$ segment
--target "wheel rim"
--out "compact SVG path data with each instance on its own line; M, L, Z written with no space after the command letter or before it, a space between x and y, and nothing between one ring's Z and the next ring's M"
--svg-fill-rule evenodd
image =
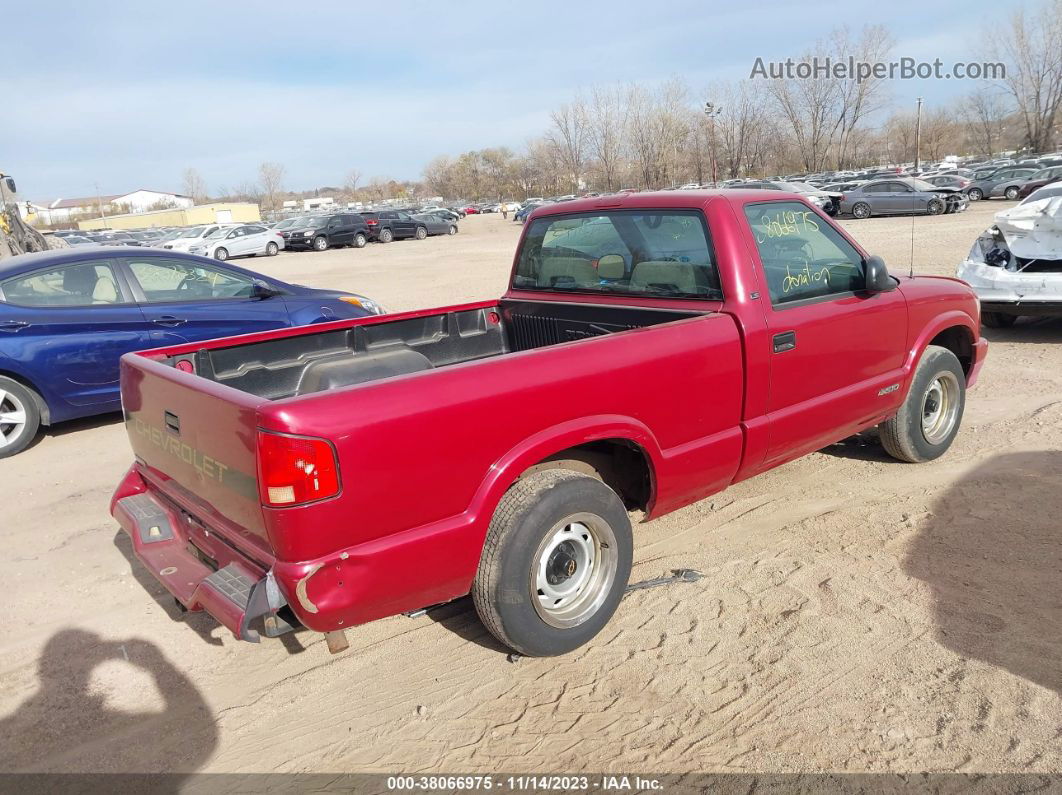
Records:
M267 254L271 256L275 255L279 249L275 243L270 243L267 247Z
M540 618L552 627L565 628L577 626L592 617L605 601L614 583L618 564L616 537L611 527L599 516L587 513L570 515L554 525L542 540L532 560L530 584L533 605Z
M324 250L327 245L327 241L323 237L315 238L314 247L318 250Z
M365 246L366 241L365 237L359 234L355 239L355 243L358 248Z
M416 237L419 239L423 239L427 236L426 231L422 228L418 228L416 232Z
M959 403L959 387L957 379L953 373L946 372L940 374L933 379L923 396L921 412L922 432L925 440L931 444L938 444L944 441L953 429L958 415Z
M215 254L216 259L223 261L227 258L227 251L222 248L216 251Z
M1018 193L1017 189L1012 188L1007 190L1005 194L1006 198L1012 200L1016 198Z
M854 211L854 215L858 218L865 218L869 214L868 209L865 205L857 205Z
M982 193L978 190L973 190L968 193L970 199L974 201L980 200Z
M21 401L13 394L0 389L0 450L14 443L21 435L26 425L27 416L25 407Z

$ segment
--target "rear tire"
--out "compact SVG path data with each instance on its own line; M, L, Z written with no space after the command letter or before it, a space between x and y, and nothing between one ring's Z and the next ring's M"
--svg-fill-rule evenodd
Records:
M1009 200L1014 200L1018 198L1019 188L1012 186L1006 189L1004 193L1005 198Z
M930 461L944 454L952 443L960 427L965 404L966 379L960 363L954 354L946 348L931 345L926 348L915 371L909 391L897 414L879 425L881 441L887 453L901 461L915 463Z
M971 188L967 193L968 198L972 201L979 201L984 198L984 194L982 190L978 188Z
M367 239L365 235L361 233L357 233L355 237L352 245L356 248L364 248L367 243Z
M271 257L276 256L279 250L278 245L274 242L269 242L266 247L265 251L266 255Z
M516 482L501 499L490 524L472 593L477 612L485 626L500 642L527 656L563 655L588 642L606 625L620 603L629 578L633 554L633 539L629 518L620 497L599 479L568 470L555 469L537 472Z
M388 243L392 242L394 238L392 230L388 229L382 229L378 236L378 241L381 243Z
M1017 316L1013 315L995 312L983 312L981 315L981 322L983 326L994 329L1009 328L1013 326L1017 320Z
M415 238L418 240L424 240L427 236L427 232L426 228L422 226L417 226L415 232Z
M447 234L449 235L453 235L457 234L458 230L456 224L452 224L449 228Z
M0 377L0 458L12 456L24 450L38 434L41 421L38 396L28 388L10 378Z
M864 202L857 202L852 209L852 214L855 219L865 219L870 217L872 212L870 205Z

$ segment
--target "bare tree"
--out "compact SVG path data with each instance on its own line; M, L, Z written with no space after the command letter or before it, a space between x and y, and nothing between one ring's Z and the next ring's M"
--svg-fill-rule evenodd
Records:
M960 112L965 121L967 134L978 154L991 157L1000 147L1003 131L1003 121L1006 116L1006 108L998 91L991 88L983 88L967 96L961 103Z
M361 172L356 169L351 169L346 176L344 185L347 191L352 198L356 195L362 176Z
M845 79L838 81L838 108L834 130L837 169L845 168L853 164L852 157L853 139L858 127L868 116L881 109L887 102L885 81L872 77L859 80L849 74ZM887 29L881 25L865 26L858 41L853 41L847 28L843 27L831 33L832 56L838 62L845 62L850 58L859 63L872 63L883 62L893 47L893 40Z
M627 121L626 106L622 99L619 89L615 87L598 87L592 90L586 117L587 137L590 155L595 159L604 180L604 188L610 192L620 186L616 184L623 151L623 134Z
M198 172L195 168L189 168L184 171L183 178L183 191L185 195L191 197L195 204L201 204L207 199L207 188L205 182Z
M565 104L551 114L553 127L546 136L552 144L570 176L571 185L574 190L579 191L583 174L589 133L585 103L577 99L571 103Z
M806 79L775 79L770 81L769 87L777 107L791 131L793 144L804 169L808 171L820 171L826 159L830 143L837 126L839 101L841 94L839 81L828 78L813 77ZM811 62L812 54L804 55L803 61Z
M1054 128L1062 103L1062 0L1046 0L1034 19L1028 19L1023 8L1012 13L1009 30L991 36L997 43L996 53L1009 62L1003 84L1013 97L1025 131L1026 144L1031 150L1039 152L1052 148L1055 136Z
M277 200L283 192L283 182L285 175L285 169L283 165L273 162L263 162L259 168L259 178L263 194L268 199L270 211L277 211Z

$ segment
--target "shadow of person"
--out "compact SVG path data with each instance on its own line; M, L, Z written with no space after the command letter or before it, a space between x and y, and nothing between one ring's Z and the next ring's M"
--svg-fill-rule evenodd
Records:
M1062 451L999 454L977 468L952 487L934 504L931 515L921 528L904 561L904 571L928 584L933 592L937 639L941 644L964 657L984 661L1062 694L1062 469Z
M0 721L0 769L4 772L83 772L192 773L208 760L217 745L218 734L211 710L194 685L164 657L155 645L143 639L109 641L84 630L68 629L56 633L46 645L38 662L39 687L36 693L23 702L15 713ZM161 699L162 707L133 712L110 705L106 694L93 684L92 675L101 665L114 661L137 668L149 675ZM129 677L129 689L142 697L143 678Z

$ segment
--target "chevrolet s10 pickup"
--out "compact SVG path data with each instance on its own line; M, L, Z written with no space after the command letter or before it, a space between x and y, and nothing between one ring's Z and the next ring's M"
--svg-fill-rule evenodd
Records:
M187 610L205 610L240 638L253 641L301 627L326 634L331 651L347 648L346 628L470 595L486 627L503 643L525 655L561 655L589 641L609 622L629 581L633 546L631 516L650 520L875 425L886 452L904 462L927 462L946 452L959 429L966 396L985 358L977 298L967 284L951 278L893 276L817 208L787 192L729 191L627 194L542 206L529 217L515 255L510 286L501 299L178 345L124 356L120 365L123 410L135 461L112 497L111 512L131 539L136 557Z

